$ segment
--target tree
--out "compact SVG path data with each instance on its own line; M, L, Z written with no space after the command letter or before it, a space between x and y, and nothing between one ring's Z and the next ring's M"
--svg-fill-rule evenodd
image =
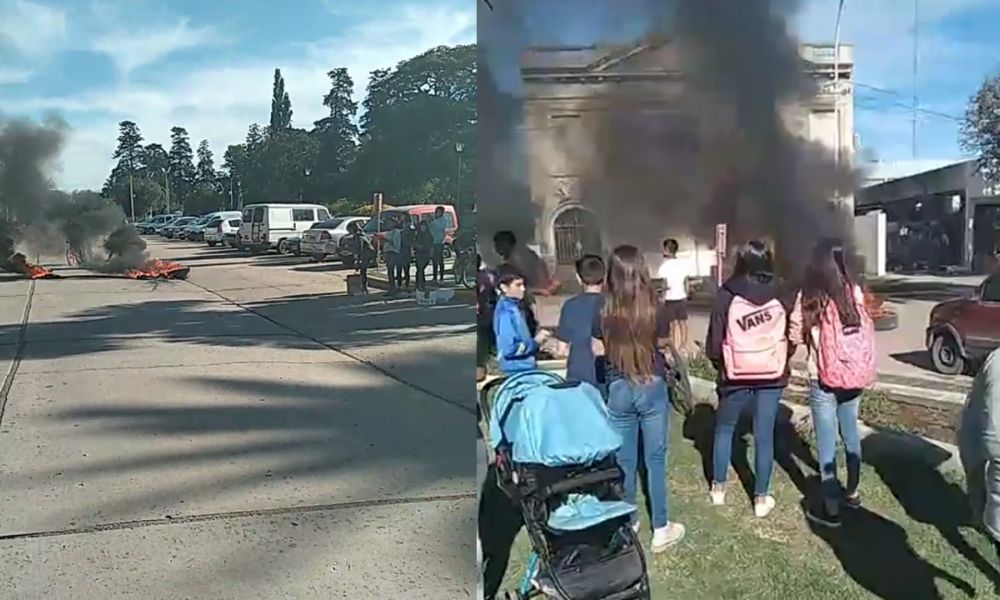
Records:
M135 122L126 120L119 123L119 134L116 148L112 157L118 161L108 185L113 192L113 197L123 208L127 215L131 213L133 206L133 180L141 165L141 157L143 148L141 144L143 139L138 127ZM121 178L128 186L123 188L117 185ZM137 207L135 214L139 214Z
M267 139L265 152L262 172L267 173L268 183L265 188L270 198L279 201L291 202L302 201L305 193L309 186L308 182L312 174L311 168L315 163L320 147L319 143L306 131L299 129L289 129L282 132L270 135Z
M458 196L463 204L472 202L475 178L476 70L475 45L452 47L438 47L400 63L392 70L383 69L372 72L364 102L365 113L361 119L361 146L356 166L352 170L354 197L367 197L373 189L381 189L389 198L408 202L438 202ZM456 151L456 144L462 144L461 158ZM458 191L460 181L464 194ZM463 167L459 173L459 157Z
M196 172L193 162L193 155L189 140L188 132L182 127L176 126L171 129L171 148L168 155L170 172L169 177L170 184L171 204L186 208L186 202L191 196L196 177Z
M312 170L311 187L310 194L314 197L338 198L348 193L345 183L345 175L354 161L357 150L358 128L354 120L359 105L353 99L354 83L346 68L337 68L326 73L331 81L331 90L323 97L323 103L329 110L329 115L315 122L313 134L320 144L317 161Z
M196 181L200 183L215 183L217 176L214 165L214 157L209 145L208 140L202 140L199 144L197 152Z
M285 130L291 127L292 117L292 112L290 98L285 88L284 80L279 69L276 68L274 74L273 90L271 106L270 125L270 132L276 132Z
M144 147L142 153L143 175L149 179L156 181L162 185L169 168L169 157L163 146L157 143L151 143Z
M242 205L242 187L245 174L244 169L248 168L246 148L245 144L237 144L228 146L224 155L224 161L222 166L226 174L226 179L224 185L229 191L231 197L230 208L235 209Z
M259 124L254 123L249 126L240 158L241 162L238 169L241 174L241 188L244 204L262 202L267 200L269 191L269 169L265 157L267 142L263 129Z
M980 88L970 99L961 128L960 141L962 148L978 155L978 168L991 183L1000 173L1000 74L994 74L987 77Z
M131 121L123 121L119 123L119 135L117 140L118 144L113 154L113 158L119 161L119 164L123 166L125 173L134 175L141 165L141 159L143 148L141 144L143 138L136 123Z

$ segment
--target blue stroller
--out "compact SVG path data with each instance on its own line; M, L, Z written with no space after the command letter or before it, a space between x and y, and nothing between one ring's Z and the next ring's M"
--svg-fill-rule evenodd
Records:
M505 493L520 506L533 551L519 589L505 597L521 600L539 596L560 600L649 600L649 585L643 553L630 523L635 506L623 501L622 473L614 458L622 440L610 423L602 395L589 384L569 383L551 372L535 371L513 375L495 385L491 402L487 393L483 393L481 409L489 420L489 445L494 452L499 484Z

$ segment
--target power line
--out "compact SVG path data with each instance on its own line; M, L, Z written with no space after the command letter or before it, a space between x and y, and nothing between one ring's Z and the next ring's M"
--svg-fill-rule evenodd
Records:
M964 121L963 117L938 111L917 107L917 112L923 114L960 122ZM866 89L901 98L906 98L904 94L893 90L866 84L859 82L854 82L855 87ZM901 101L895 102L886 100L887 103L912 110L913 106L912 103L904 103Z

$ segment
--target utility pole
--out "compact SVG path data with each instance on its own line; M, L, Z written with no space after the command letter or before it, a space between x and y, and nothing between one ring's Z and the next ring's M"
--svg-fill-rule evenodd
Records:
M164 171L166 199L166 208L165 213L170 215L170 194L169 173L170 173L169 168Z
M130 204L131 222L135 224L135 209L134 202L133 179L133 175L130 167L129 180Z
M919 56L919 0L914 0L913 13L913 55L912 59L913 77L913 88L912 111L911 125L912 127L911 137L912 149L912 158L917 160L918 152L917 146L918 110L918 78Z
M835 133L835 165L839 166L841 154L841 147L842 143L841 136L840 93L840 45L841 19L844 7L845 0L839 0L838 8L835 25L834 42L834 71L833 75L834 83L833 87L834 99Z

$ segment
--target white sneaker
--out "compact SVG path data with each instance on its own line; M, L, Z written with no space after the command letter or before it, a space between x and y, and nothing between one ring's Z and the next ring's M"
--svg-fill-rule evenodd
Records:
M684 526L675 522L669 522L666 526L654 529L653 533L651 551L655 553L663 552L680 541L684 536L686 531Z
M771 495L755 498L754 507L754 512L756 517L761 518L767 517L774 509L776 505L775 499Z
M638 534L640 530L640 523L638 520L631 524L634 533Z
M710 504L713 506L723 506L725 503L725 488L717 488L713 487L710 491Z

